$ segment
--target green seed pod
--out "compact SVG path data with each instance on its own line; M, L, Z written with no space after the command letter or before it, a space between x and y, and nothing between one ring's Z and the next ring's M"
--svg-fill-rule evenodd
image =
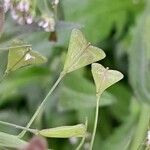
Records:
M87 41L81 31L77 29L73 29L71 35L69 45L68 51L65 62L63 72L67 73L71 72L88 65L92 63L100 60L104 58L105 58L106 55L103 50L97 47L93 46L88 42Z
M40 130L39 133L41 135L45 137L56 138L63 138L78 137L84 137L86 134L86 126L83 124L77 124L79 125L69 126L64 126L53 128Z

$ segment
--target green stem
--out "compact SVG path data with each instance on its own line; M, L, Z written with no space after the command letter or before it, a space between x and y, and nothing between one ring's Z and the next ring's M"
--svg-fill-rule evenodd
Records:
M92 137L90 145L90 150L94 149L93 148L94 141L97 127L98 120L99 108L99 104L100 96L98 93L96 96L96 109L95 116L94 127L92 135Z
M86 136L86 134L82 139L81 141L75 150L80 150L82 147L84 143ZM87 116L86 119L85 123L86 127L86 131L87 129L88 123Z
M39 131L35 129L31 129L24 127L14 124L2 121L0 121L0 124L7 125L5 126L10 126L15 128L25 130L30 132L34 134L37 134L38 132Z
M140 145L141 144L142 144L143 139L147 137L145 137L146 134L146 130L147 132L150 116L150 106L145 104L142 104L141 108L141 112L139 118L138 124L136 130L134 138L131 144L130 150L137 150Z
M84 136L78 146L75 150L79 150L83 147L82 146L84 143L86 136Z
M30 120L27 125L26 128L29 128L33 122L39 114L44 107L47 102L49 97L55 89L64 76L66 74L62 73L61 73L59 77L55 83L46 96L43 101L35 112ZM21 138L25 135L26 131L24 130L18 135L19 137L20 138Z

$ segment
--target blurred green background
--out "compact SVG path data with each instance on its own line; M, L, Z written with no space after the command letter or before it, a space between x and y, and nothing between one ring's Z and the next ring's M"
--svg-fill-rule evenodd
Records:
M34 112L58 77L63 67L65 56L67 51L70 34L73 28L80 28L83 32L88 40L94 45L103 49L107 55L105 59L99 62L104 66L121 71L125 76L123 80L110 88L103 94L100 104L100 108L98 126L94 146L94 150L137 150L138 146L143 150L145 147L146 131L148 130L150 115L150 28L150 0L61 0L58 6L58 21L56 26L57 42L52 42L48 41L50 33L39 29L35 24L27 25L17 25L15 21L11 18L9 11L6 15L4 30L0 42L0 47L8 47L13 39L19 38L31 44L34 50L39 52L48 58L48 63L38 66L31 66L20 69L10 74L0 85L0 120L6 121L20 125L25 126ZM36 120L32 126L39 129L64 125L72 125L85 122L85 117L88 116L88 131L91 132L93 128L95 101L95 89L90 69L90 65L67 75L49 99L49 101L42 113ZM71 150L75 148L79 141L75 139L48 139L49 146L57 150ZM2 76L6 68L8 51L0 50L0 76ZM0 125L0 130L8 133L15 134L19 133L19 130ZM89 138L87 138L82 149L88 150ZM37 0L37 7L43 7L40 0ZM29 139L30 135L28 133L24 139ZM41 14L47 13L42 8Z

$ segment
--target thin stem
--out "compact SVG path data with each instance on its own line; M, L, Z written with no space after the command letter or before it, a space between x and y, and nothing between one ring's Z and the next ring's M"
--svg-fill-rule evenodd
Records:
M84 136L78 146L75 150L79 150L83 147L82 146L84 143L86 136Z
M84 138L83 136L81 141L75 150L80 150L82 147L84 143L86 136L85 134ZM85 127L86 125L86 129L87 131L88 122L87 118L86 116Z
M32 10L32 15L35 16L36 12L37 0L33 0L32 7L33 7Z
M146 137L138 147L137 150L139 150L144 146L146 145L147 138L146 140Z
M39 114L44 107L47 102L49 97L55 89L64 76L66 74L62 73L61 73L59 77L55 83L46 96L43 101L39 106L37 110L35 112L30 120L27 125L26 128L29 128L33 122ZM26 131L24 130L18 135L19 137L20 138L21 138L25 135Z
M100 94L96 95L96 109L95 116L94 127L92 135L92 137L90 145L90 150L92 150L94 142L96 132L98 120L99 109L99 105L100 95L98 95Z
M31 129L24 127L14 124L2 121L0 121L0 124L7 125L5 126L10 126L15 128L25 130L30 132L34 134L37 134L38 132L39 131L35 129Z
M150 106L145 104L142 104L141 108L141 112L139 118L139 120L136 130L133 141L132 141L130 149L133 150L137 150L139 146L142 142L145 137L149 122L150 114Z

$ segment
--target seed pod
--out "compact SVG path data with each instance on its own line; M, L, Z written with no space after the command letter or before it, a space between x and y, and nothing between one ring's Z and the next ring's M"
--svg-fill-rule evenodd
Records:
M78 137L82 137L86 135L86 126L82 124L77 124L79 125L69 126L64 126L53 128L40 130L39 133L41 135L45 137L56 138L63 138Z
M68 52L66 56L63 72L68 73L69 73L76 70L102 59L106 56L103 50L97 47L91 45L86 39L82 33L79 29L73 29L71 35L68 50Z

